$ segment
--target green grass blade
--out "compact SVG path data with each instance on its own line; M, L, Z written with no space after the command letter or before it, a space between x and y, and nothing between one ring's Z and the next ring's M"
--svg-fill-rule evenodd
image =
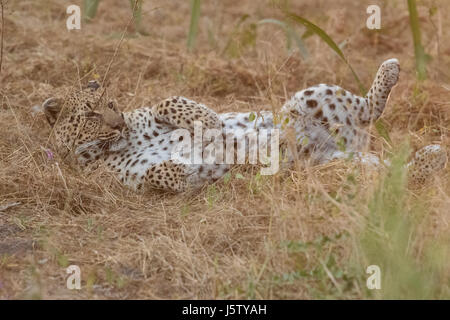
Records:
M199 17L200 17L200 12L201 0L191 0L191 18L188 36L187 46L189 51L192 51L195 45L195 42L197 34Z
M305 59L307 59L309 55L308 51L303 41L300 36L297 35L297 34L293 28L286 23L282 21L276 19L272 19L267 19L259 20L258 25L263 24L272 24L277 25L284 29L284 30L286 34L287 48L290 49L292 45L292 40L294 40L296 45L299 49L301 56Z
M410 21L410 26L412 31L414 47L417 76L419 80L424 80L427 76L426 67L427 61L429 58L425 52L424 48L421 42L421 34L418 16L416 4L416 0L408 0L408 6Z
M234 27L228 38L227 42L221 54L228 53L232 56L234 56L237 54L233 52L237 50L234 47L235 43L235 39L234 39L239 32L239 30L242 24L250 17L248 14L243 14L239 19L237 23Z
M387 127L387 125L382 119L378 119L375 123L375 127L380 136L384 138L388 143L392 145L392 141L389 135L389 132L386 127Z
M94 19L95 16L97 12L98 5L100 0L84 0L84 19L88 21Z
M286 23L283 22L279 20L275 19L267 18L269 19L263 19L258 22L258 24L274 24L279 26L286 30Z
M143 0L129 0L132 11L134 9L133 13L134 19L135 28L137 32L141 33L142 12L142 8Z
M422 225L430 214L431 208L426 205L425 198L421 195L412 195L407 189L407 169L406 165L410 150L408 144L402 144L394 153L390 160L391 164L376 188L368 205L369 213L366 221L366 225L360 237L357 237L358 245L356 264L356 268L364 272L368 265L378 265L381 270L381 290L365 291L378 299L448 299L448 290L442 280L448 278L448 257L449 247L446 236L429 242L422 238ZM361 287L365 288L365 283L361 283ZM363 279L367 279L366 273Z
M288 33L289 33L291 38L294 40L298 47L303 58L306 59L309 57L309 52L301 37L289 26L288 27Z
M365 96L367 92L366 88L365 88L354 70L345 57L343 53L336 43L332 39L326 32L319 27L308 20L304 18L294 14L287 12L284 13L291 19L295 22L306 27L307 29L316 34L345 62L351 71L358 85L361 95Z

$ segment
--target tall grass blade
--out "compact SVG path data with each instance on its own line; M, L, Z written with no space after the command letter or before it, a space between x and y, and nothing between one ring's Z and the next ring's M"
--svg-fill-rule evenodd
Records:
M133 11L134 23L137 31L138 31L141 24L142 16L142 0L129 0L131 8Z
M223 49L222 54L227 53L231 56L234 57L239 55L239 50L237 42L235 38L237 37L242 24L250 17L248 14L243 14L239 19L237 23L234 27L228 38L227 42Z
M419 80L425 80L427 76L426 65L430 57L426 54L423 46L421 40L421 33L418 16L416 4L416 0L408 0L408 6L410 21L410 25L412 32L414 47L417 76Z
M197 34L198 27L198 23L200 15L201 0L191 0L191 16L187 45L188 49L190 52L194 48Z
M408 145L403 145L394 155L391 159L391 164L384 178L380 182L369 204L369 213L365 230L358 239L360 253L357 262L361 271L366 269L370 265L376 265L380 267L381 273L381 290L367 291L368 296L374 293L377 298L388 299L435 299L444 298L447 293L445 287L440 283L440 279L445 279L447 262L444 257L449 256L447 252L442 259L438 256L449 247L443 242L425 242L419 232L425 218L429 216L430 212L426 205L418 197L411 197L407 189L407 172L406 163L409 153ZM366 287L364 282L361 286Z
M84 19L87 21L93 20L96 15L98 6L100 0L84 0Z
M309 53L302 39L301 38L290 25L282 21L275 19L263 19L258 22L258 25L263 24L272 24L277 25L284 29L286 35L287 49L291 49L292 45L292 41L294 41L298 48L301 55L303 59L307 59L309 55Z
M375 127L379 135L385 139L388 143L392 145L392 141L390 137L388 129L387 128L386 129L387 125L382 119L378 119L375 123Z
M300 36L289 26L288 27L288 33L289 33L291 38L295 41L296 44L299 49L300 53L304 59L307 59L309 56L309 52L304 42Z
M129 0L130 2L131 9L133 10L133 14L135 27L136 32L140 33L141 34L148 34L143 30L142 25L142 10L143 0Z
M351 71L358 85L361 95L365 96L367 92L366 88L365 88L354 70L350 64L345 57L343 53L339 47L326 32L319 27L308 20L304 18L289 12L285 12L288 18L292 19L295 22L299 24L304 26L312 32L316 34L345 62Z
M0 46L0 72L1 74L3 58L4 38L4 24L5 26L4 19L4 5L3 0L0 0L1 16L1 27L2 27L1 31Z

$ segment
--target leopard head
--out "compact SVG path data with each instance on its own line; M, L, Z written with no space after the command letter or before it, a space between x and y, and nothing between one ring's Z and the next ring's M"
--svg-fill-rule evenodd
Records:
M53 129L57 147L59 151L67 153L72 152L81 164L88 163L101 157L102 153L119 150L125 146L124 133L127 129L122 113L118 109L116 103L107 98L105 90L101 88L100 84L95 80L89 82L87 86L80 91L72 92L65 97L51 97L44 101L43 108L45 114L48 122Z

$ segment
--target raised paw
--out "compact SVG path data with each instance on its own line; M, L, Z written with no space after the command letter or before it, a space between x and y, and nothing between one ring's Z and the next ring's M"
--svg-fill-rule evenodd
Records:
M392 88L397 82L399 78L400 69L400 65L397 59L389 59L382 63L373 82L372 86L366 96L366 100L369 108L359 114L360 120L363 125L377 120L381 115L385 109L386 103Z
M384 61L381 65L377 74L377 79L379 79L381 85L384 85L392 88L397 82L399 78L400 69L400 65L398 60L394 58Z

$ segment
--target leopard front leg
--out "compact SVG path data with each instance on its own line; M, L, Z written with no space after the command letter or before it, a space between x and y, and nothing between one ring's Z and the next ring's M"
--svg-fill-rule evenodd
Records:
M222 123L216 113L204 105L183 97L176 96L164 100L153 107L153 112L157 120L173 125L179 128L183 128L193 132L195 121L200 121L205 128L210 129L222 129Z

